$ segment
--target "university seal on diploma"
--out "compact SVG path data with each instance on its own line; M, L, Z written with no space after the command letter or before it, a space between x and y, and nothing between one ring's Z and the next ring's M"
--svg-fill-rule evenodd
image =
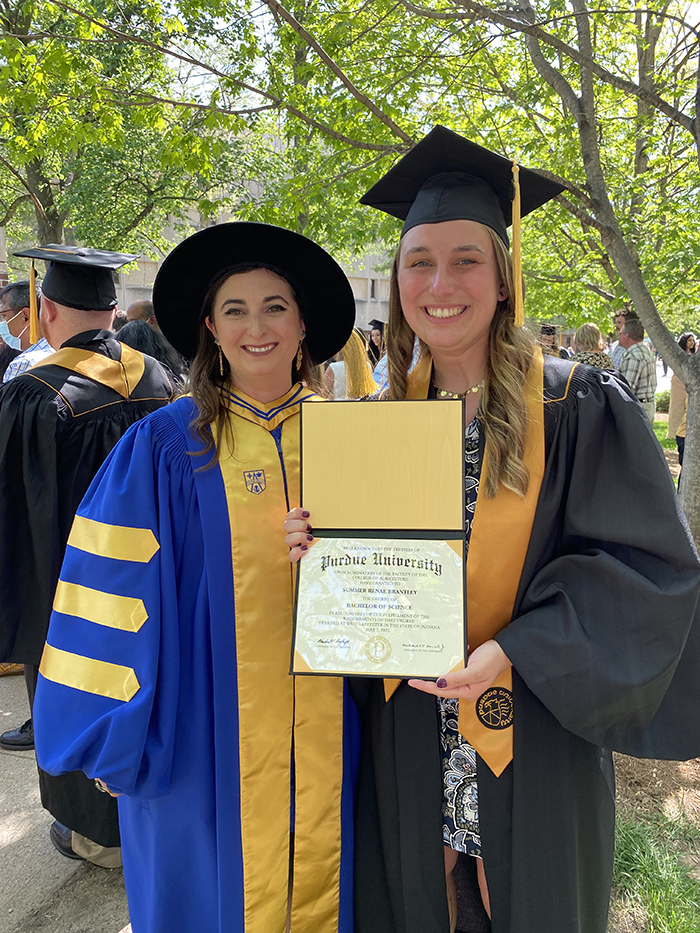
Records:
M418 401L375 404L350 402L302 404L302 505L310 510L317 540L298 565L292 669L292 673L434 678L466 664L465 621L463 403ZM366 461L366 437L373 437L371 472Z

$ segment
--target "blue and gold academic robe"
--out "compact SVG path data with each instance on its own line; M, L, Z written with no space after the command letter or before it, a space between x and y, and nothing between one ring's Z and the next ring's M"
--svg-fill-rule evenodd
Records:
M52 774L78 768L118 793L126 887L134 933L284 933L293 853L291 924L292 933L349 933L352 929L352 781L357 722L341 678L290 676L293 578L281 527L287 509L299 500L299 402L311 393L297 385L283 398L266 406L238 394L230 397L233 453L224 438L220 463L210 469L189 427L196 410L192 399L182 399L137 425L118 444L83 500L71 532L40 673L35 710L37 757Z

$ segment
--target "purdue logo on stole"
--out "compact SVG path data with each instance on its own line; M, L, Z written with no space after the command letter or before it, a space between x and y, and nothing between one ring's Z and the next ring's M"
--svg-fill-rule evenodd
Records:
M255 471L244 472L244 477L247 490L256 495L262 494L266 487L266 480L264 470L259 470Z
M489 729L498 730L506 729L512 725L514 711L512 693L505 688L495 687L485 691L476 702L476 715L481 724Z

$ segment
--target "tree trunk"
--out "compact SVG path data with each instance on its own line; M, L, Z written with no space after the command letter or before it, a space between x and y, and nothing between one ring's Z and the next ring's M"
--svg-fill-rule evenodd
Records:
M640 271L620 234L610 237L607 246L616 268L625 285L640 319L663 358L683 380L688 393L687 428L680 495L680 500L696 545L700 547L700 431L697 426L700 421L700 358L683 353L662 321Z
M690 530L697 545L700 541L700 458L697 453L700 448L700 371L697 365L692 368L696 370L686 386L688 392L687 425L683 467L679 493L682 507L688 521Z
M34 203L39 243L43 245L50 243L63 243L63 232L66 216L58 207L55 201L53 188L50 181L45 175L40 160L34 160L26 165L26 177L28 189L36 196Z

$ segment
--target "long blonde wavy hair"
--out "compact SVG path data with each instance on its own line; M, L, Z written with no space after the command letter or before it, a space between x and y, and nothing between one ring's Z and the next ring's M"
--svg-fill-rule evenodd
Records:
M259 268L268 269L289 283L298 306L303 324L303 305L293 284L283 272L261 263L248 263L226 271L213 282L205 297L198 324L198 349L189 371L189 390L197 405L198 412L190 425L191 430L202 443L202 449L196 452L196 456L204 456L213 450L213 454L205 468L210 468L218 463L224 438L229 448L233 453L234 441L227 399L231 386L231 373L228 361L222 355L223 376L220 371L219 352L212 333L206 325L206 320L213 314L214 300L219 289L232 275L241 274ZM304 340L302 344L302 360L299 372L292 363L292 384L300 381L319 394L318 368L311 359Z
M378 388L373 378L368 358L367 342L362 332L354 328L349 339L341 351L342 358L345 364L347 391L348 398L360 399L372 395L377 392Z
M487 498L493 498L501 484L521 496L525 496L529 483L529 473L523 462L527 417L524 389L525 380L531 364L534 344L530 336L521 328L515 326L512 296L514 282L511 256L505 245L494 231L485 227L492 241L500 280L507 290L508 298L498 302L491 324L485 384L479 410L488 451L485 475L481 478ZM406 399L409 370L413 356L415 335L405 318L401 304L398 281L399 247L392 267L387 341L389 398ZM421 357L430 354L430 347L421 340Z

